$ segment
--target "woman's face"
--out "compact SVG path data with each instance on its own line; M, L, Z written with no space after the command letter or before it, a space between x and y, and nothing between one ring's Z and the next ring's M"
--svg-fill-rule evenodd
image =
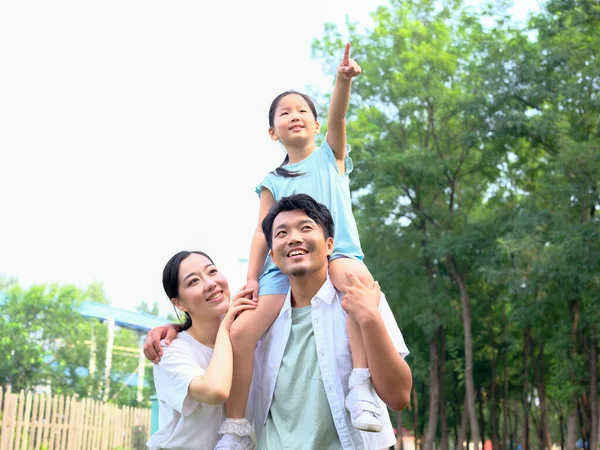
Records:
M192 253L180 263L178 275L179 285L179 298L172 300L177 308L191 315L192 321L219 317L227 312L230 302L230 293L227 280L210 260L202 255Z

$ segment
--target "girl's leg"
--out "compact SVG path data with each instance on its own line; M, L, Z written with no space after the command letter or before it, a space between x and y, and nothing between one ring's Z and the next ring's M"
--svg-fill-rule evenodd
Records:
M245 415L253 373L254 361L254 352L256 344L274 322L278 315L285 299L285 295L260 295L255 310L244 311L233 323L230 331L233 353L233 378L230 396L225 405L226 418L243 419Z
M382 428L382 423L380 419L382 412L377 400L376 394L371 381L366 353L359 325L348 315L347 322L347 331L352 354L353 368L349 378L349 392L344 404L350 413L353 426L360 430L370 432L379 432ZM374 279L362 261L346 258L337 258L329 262L329 275L335 287L343 293L343 287L348 284L346 272L354 273L366 287L373 287Z
M350 272L355 274L365 286L372 287L374 283L374 279L365 264L361 261L349 258L344 257L335 259L329 263L329 275L334 285L338 290L342 291L343 286L349 284L345 273ZM362 335L359 326L353 319L348 316L347 325L347 331L352 354L353 368L367 368L368 366L366 354L363 343Z

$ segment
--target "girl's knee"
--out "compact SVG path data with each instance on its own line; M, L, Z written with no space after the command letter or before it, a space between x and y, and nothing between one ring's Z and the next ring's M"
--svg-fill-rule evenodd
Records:
M343 285L347 285L347 280L346 273L350 272L357 276L364 285L370 288L374 285L374 278L364 263L360 260L349 258L337 258L329 263L330 276L335 286L339 289L338 284Z

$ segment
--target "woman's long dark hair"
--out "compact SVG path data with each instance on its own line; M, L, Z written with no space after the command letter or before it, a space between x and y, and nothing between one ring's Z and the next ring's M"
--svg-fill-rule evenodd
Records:
M280 100L288 95L295 94L301 96L307 103L316 121L318 118L317 111L313 101L309 96L303 93L292 90L288 90L280 94L273 100L269 109L268 119L270 128L274 128L274 120L275 112L280 101ZM282 164L270 173L286 178L292 178L304 175L304 172L294 171L289 170L284 167L289 161L289 156L286 154Z
M165 292L169 299L178 298L179 296L179 268L182 261L192 254L197 254L206 257L210 262L214 264L212 258L202 251L181 251L171 257L164 267L162 281ZM181 327L181 332L191 328L192 322L190 315L185 311L185 320ZM174 306L177 315L177 310Z

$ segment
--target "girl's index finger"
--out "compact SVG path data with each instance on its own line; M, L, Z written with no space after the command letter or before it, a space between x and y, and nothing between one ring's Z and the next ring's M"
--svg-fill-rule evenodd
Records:
M350 44L351 43L348 43L350 42L346 43L344 54L342 62L342 65L347 66L349 65Z

